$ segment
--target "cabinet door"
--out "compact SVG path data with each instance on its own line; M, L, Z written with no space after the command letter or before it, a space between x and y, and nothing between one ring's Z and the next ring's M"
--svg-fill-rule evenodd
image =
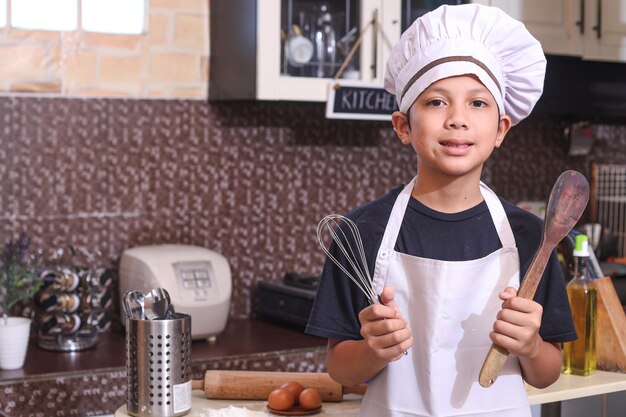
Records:
M362 32L362 42L353 58L340 77L382 83L384 76L384 67L391 47L400 37L400 0L365 0L340 1L292 0L258 0L257 15L257 98L271 100L325 101L327 97L327 85L335 75ZM369 24L375 18L382 31ZM295 47L296 41L301 43L300 47Z
M586 0L587 6L587 27L584 48L584 59L591 59L626 62L626 0Z
M467 0L402 0L402 30L403 32L419 17L430 11L434 10L443 5L455 5L471 3L473 1Z
M546 54L574 55L579 56L583 54L583 29L581 29L585 23L581 16L585 16L584 11L588 6L581 0L481 0L473 2L498 7L514 18L523 22L531 33L540 41Z

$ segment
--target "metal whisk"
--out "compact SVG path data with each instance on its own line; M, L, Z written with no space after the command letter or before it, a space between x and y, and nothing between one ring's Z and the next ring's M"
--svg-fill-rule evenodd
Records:
M317 235L320 246L324 252L343 273L345 273L366 296L370 304L375 304L379 303L378 296L373 288L372 279L368 268L361 237L357 227L355 223L347 217L337 214L332 214L324 217L319 223L317 229ZM324 232L327 232L345 257L352 269L352 272L335 257L330 252L324 242ZM346 227L340 227L342 222L345 223Z
M318 224L317 231L317 235L320 246L324 252L333 262L338 267L350 278L365 295L371 305L379 303L378 294L374 291L372 278L369 272L362 241L360 234L356 225L353 221L346 217L338 214L332 214L324 217ZM330 253L325 244L323 238L324 231L327 231L332 238L336 245L344 255L353 271L354 275L334 256ZM345 223L348 229L346 232L341 226L341 222ZM407 350L402 353L407 356Z

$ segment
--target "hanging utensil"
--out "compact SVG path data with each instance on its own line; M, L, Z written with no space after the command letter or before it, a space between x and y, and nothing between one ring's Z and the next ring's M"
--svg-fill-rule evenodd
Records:
M285 52L289 64L295 67L302 67L312 59L314 52L314 46L310 39L303 36L302 31L298 25L293 25L291 33L285 44Z
M561 174L554 185L549 197L540 245L527 272L522 281L517 296L529 299L533 298L546 266L552 252L556 246L571 230L579 220L587 205L589 194L589 184L585 177L577 171L569 170ZM484 387L490 387L495 382L507 359L509 352L497 344L492 344L481 369L479 377L479 384Z
M317 61L317 67L316 76L319 77L331 76L334 72L334 67L336 64L336 37L334 28L332 26L332 15L328 12L328 8L325 5L321 7L321 14L318 19L317 24L317 28L314 35Z

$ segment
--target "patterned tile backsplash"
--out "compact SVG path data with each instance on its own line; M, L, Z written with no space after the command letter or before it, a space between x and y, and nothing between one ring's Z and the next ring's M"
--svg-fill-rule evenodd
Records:
M288 271L318 274L324 257L318 248L315 232L318 219L332 212L343 212L380 195L412 177L416 163L411 148L401 146L388 123L326 120L321 104L261 102L208 103L203 101L37 98L12 97L0 99L0 235L4 241L23 230L31 235L35 249L71 244L100 249L114 265L125 248L160 243L182 243L204 246L224 254L231 264L234 284L231 318L247 318L253 314L255 289L260 280L278 280ZM486 166L483 179L501 195L514 202L545 199L556 177L565 169L575 169L589 175L592 162L626 163L626 119L598 122L597 143L589 156L569 158L562 130L576 118L566 119L537 114L514 128Z

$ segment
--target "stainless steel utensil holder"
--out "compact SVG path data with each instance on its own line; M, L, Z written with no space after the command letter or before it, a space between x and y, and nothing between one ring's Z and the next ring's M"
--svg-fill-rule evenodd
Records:
M162 417L181 416L191 411L191 317L186 314L177 313L172 320L138 320L127 318L126 325L127 414L139 417Z

